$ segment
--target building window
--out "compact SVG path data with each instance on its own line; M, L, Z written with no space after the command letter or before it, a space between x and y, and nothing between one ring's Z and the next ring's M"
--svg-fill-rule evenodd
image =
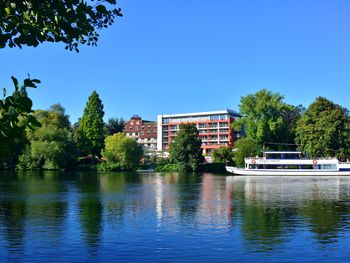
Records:
M210 118L210 120L219 120L219 115L211 115Z

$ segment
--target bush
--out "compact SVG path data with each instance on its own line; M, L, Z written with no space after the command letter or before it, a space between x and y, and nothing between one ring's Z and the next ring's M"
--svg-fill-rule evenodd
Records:
M179 170L177 165L175 164L158 164L155 169L155 172L175 172Z
M102 162L97 165L97 170L100 171L116 171L114 172L124 171L126 170L124 166L119 163L103 162Z

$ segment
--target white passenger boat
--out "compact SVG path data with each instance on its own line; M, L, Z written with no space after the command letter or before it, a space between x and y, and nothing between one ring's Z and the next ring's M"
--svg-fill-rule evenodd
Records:
M285 176L310 175L315 176L324 175L328 176L333 175L337 176L342 175L350 176L350 163L341 162L336 158L319 158L311 159L302 157L302 152L298 151L265 151L262 157L253 157L245 158L245 168L239 168L230 166L226 166L227 171L236 175L266 175L264 176L272 175Z

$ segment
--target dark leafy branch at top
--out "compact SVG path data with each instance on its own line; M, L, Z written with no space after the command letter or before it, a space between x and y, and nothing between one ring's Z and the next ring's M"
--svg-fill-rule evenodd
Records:
M74 0L29 0L25 1L15 0L9 1L0 1L0 48L10 47L37 46L43 42L61 42L66 44L66 49L73 50L79 52L78 47L81 44L96 46L99 36L96 30L106 28L114 22L115 18L122 15L120 8L111 8L116 5L116 0L94 0L90 1Z

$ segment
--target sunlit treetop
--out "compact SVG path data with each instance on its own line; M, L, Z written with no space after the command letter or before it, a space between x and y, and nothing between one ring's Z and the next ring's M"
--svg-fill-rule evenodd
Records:
M120 8L113 8L116 4L116 0L93 0L89 1L77 0L30 0L26 1L16 0L5 1L0 1L0 48L30 46L36 47L43 42L60 42L66 44L66 49L79 51L78 46L82 44L96 46L100 35L95 31L105 28L114 23L115 18L122 15Z

